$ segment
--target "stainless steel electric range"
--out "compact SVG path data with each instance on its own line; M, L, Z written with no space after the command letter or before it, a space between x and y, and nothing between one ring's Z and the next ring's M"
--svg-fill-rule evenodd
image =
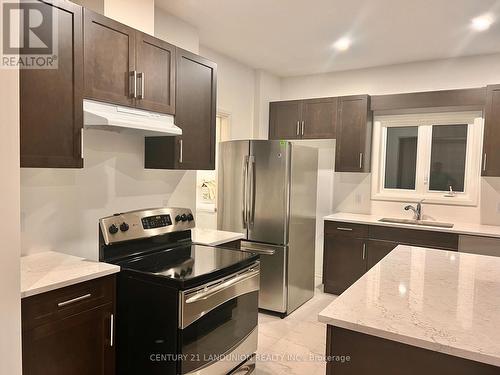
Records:
M199 245L192 242L190 229L195 227L192 213L189 209L177 208L161 208L117 214L100 220L100 260L121 266L117 286L117 374L182 374L217 375L234 373L249 374L255 369L254 354L257 348L258 299L260 272L260 264L257 255L232 249Z

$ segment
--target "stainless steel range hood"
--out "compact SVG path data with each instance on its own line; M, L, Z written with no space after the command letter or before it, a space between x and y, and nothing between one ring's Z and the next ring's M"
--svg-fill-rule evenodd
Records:
M138 134L146 136L173 136L182 134L182 130L174 124L174 116L133 108L89 100L83 100L84 118L84 127L90 129L97 129Z

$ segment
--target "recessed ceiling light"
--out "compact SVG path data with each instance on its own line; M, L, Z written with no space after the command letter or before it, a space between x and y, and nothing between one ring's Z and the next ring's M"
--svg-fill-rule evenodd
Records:
M333 45L334 48L340 51L344 51L348 49L351 45L351 41L349 38L345 37L343 37L336 41Z
M484 31L488 29L490 29L489 28L493 22L493 17L489 15L485 15L474 18L471 22L471 26L474 30L479 31Z

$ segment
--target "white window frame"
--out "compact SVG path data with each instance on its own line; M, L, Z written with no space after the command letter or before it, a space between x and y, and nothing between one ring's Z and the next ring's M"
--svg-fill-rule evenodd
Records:
M372 200L415 202L425 199L425 203L471 206L478 206L479 197L481 166L482 144L484 123L482 112L470 111L466 112L438 113L376 116L374 120L372 155ZM429 191L429 180L432 140L432 126L447 125L456 125L459 124L468 124L464 192L457 192L451 197L445 192ZM415 190L400 189L385 189L385 174L387 131L388 127L418 127L418 135Z

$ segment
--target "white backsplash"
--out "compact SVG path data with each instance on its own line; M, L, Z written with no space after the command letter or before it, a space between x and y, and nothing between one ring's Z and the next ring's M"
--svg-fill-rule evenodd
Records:
M98 259L98 219L118 212L154 207L169 206L188 207L195 211L196 181L196 171L144 170L144 137L97 130L84 130L84 169L21 169L22 255L47 250L53 250L93 259Z
M334 177L333 200L333 212L342 212L368 214L397 217L412 217L412 213L403 210L407 202L398 202L371 200L371 174L363 173L341 173L333 172ZM474 207L430 204L424 204L424 214L426 218L444 221L487 224L492 225L500 225L500 178L487 177L480 179L481 188L480 201L479 205Z

